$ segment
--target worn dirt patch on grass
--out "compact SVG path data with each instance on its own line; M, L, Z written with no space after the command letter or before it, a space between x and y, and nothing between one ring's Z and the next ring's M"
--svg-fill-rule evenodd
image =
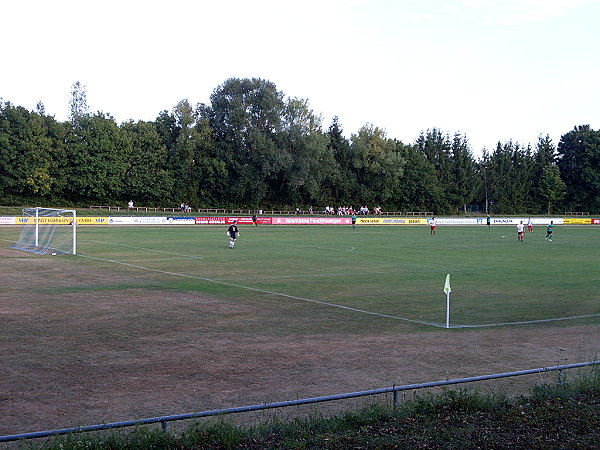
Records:
M399 323L397 333L334 332L315 329L300 336L286 329L286 323L272 325L276 332L259 328L270 313L253 302L248 304L200 295L196 292L167 290L148 278L148 274L95 268L72 259L32 256L10 249L0 249L1 267L0 282L0 435L164 415L332 394L372 388L577 362L595 357L600 344L598 325L583 325L578 322L476 330L432 330ZM528 380L506 381L505 389L521 389L540 378L531 376ZM329 403L329 411L343 406Z

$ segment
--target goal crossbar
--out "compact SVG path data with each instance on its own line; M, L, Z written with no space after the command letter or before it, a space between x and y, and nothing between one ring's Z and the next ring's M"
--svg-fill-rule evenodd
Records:
M36 208L23 208L23 226L19 240L13 247L22 250L42 254L50 253L55 254L77 254L77 224L76 211L69 209L46 208L36 207Z

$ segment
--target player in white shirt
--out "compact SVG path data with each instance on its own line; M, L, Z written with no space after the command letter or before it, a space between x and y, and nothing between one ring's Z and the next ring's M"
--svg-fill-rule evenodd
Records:
M519 221L521 222L517 225L518 239L518 241L523 242L524 238L524 228L523 221Z

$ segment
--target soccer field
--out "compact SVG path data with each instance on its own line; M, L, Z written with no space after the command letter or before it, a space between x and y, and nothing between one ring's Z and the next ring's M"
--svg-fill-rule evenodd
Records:
M80 256L95 258L85 262L93 267L99 265L115 270L147 274L149 286L195 291L223 297L236 302L259 302L267 313L284 315L293 309L295 318L329 323L338 331L340 326L355 330L363 324L383 330L393 330L406 321L427 324L445 324L446 297L442 290L446 274L451 274L452 326L499 324L521 321L560 319L599 313L600 285L600 234L594 229L561 227L553 242L545 241L543 230L527 234L525 243L518 243L513 227L445 227L432 237L424 227L391 228L379 227L312 227L244 227L235 250L229 250L222 228L181 227L159 228L90 228L80 231Z
M122 227L80 226L78 230L78 256L38 256L9 248L19 235L16 228L0 228L2 267L0 301L1 346L0 390L5 393L0 405L6 433L120 420L338 393L361 389L535 367L595 358L600 348L600 230L588 227L556 227L554 241L547 242L540 226L519 244L514 227L440 227L433 237L426 227L243 226L235 249L229 250L225 227L208 226ZM451 274L451 329L445 329L446 297L443 290L446 274Z

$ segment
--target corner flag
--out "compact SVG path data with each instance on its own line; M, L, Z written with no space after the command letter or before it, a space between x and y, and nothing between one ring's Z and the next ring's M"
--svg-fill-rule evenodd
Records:
M446 295L446 328L450 328L450 294L451 290L450 283L450 274L447 274L445 283L444 287L444 291Z
M448 294L451 292L450 281L450 274L447 274L444 287L444 293Z

